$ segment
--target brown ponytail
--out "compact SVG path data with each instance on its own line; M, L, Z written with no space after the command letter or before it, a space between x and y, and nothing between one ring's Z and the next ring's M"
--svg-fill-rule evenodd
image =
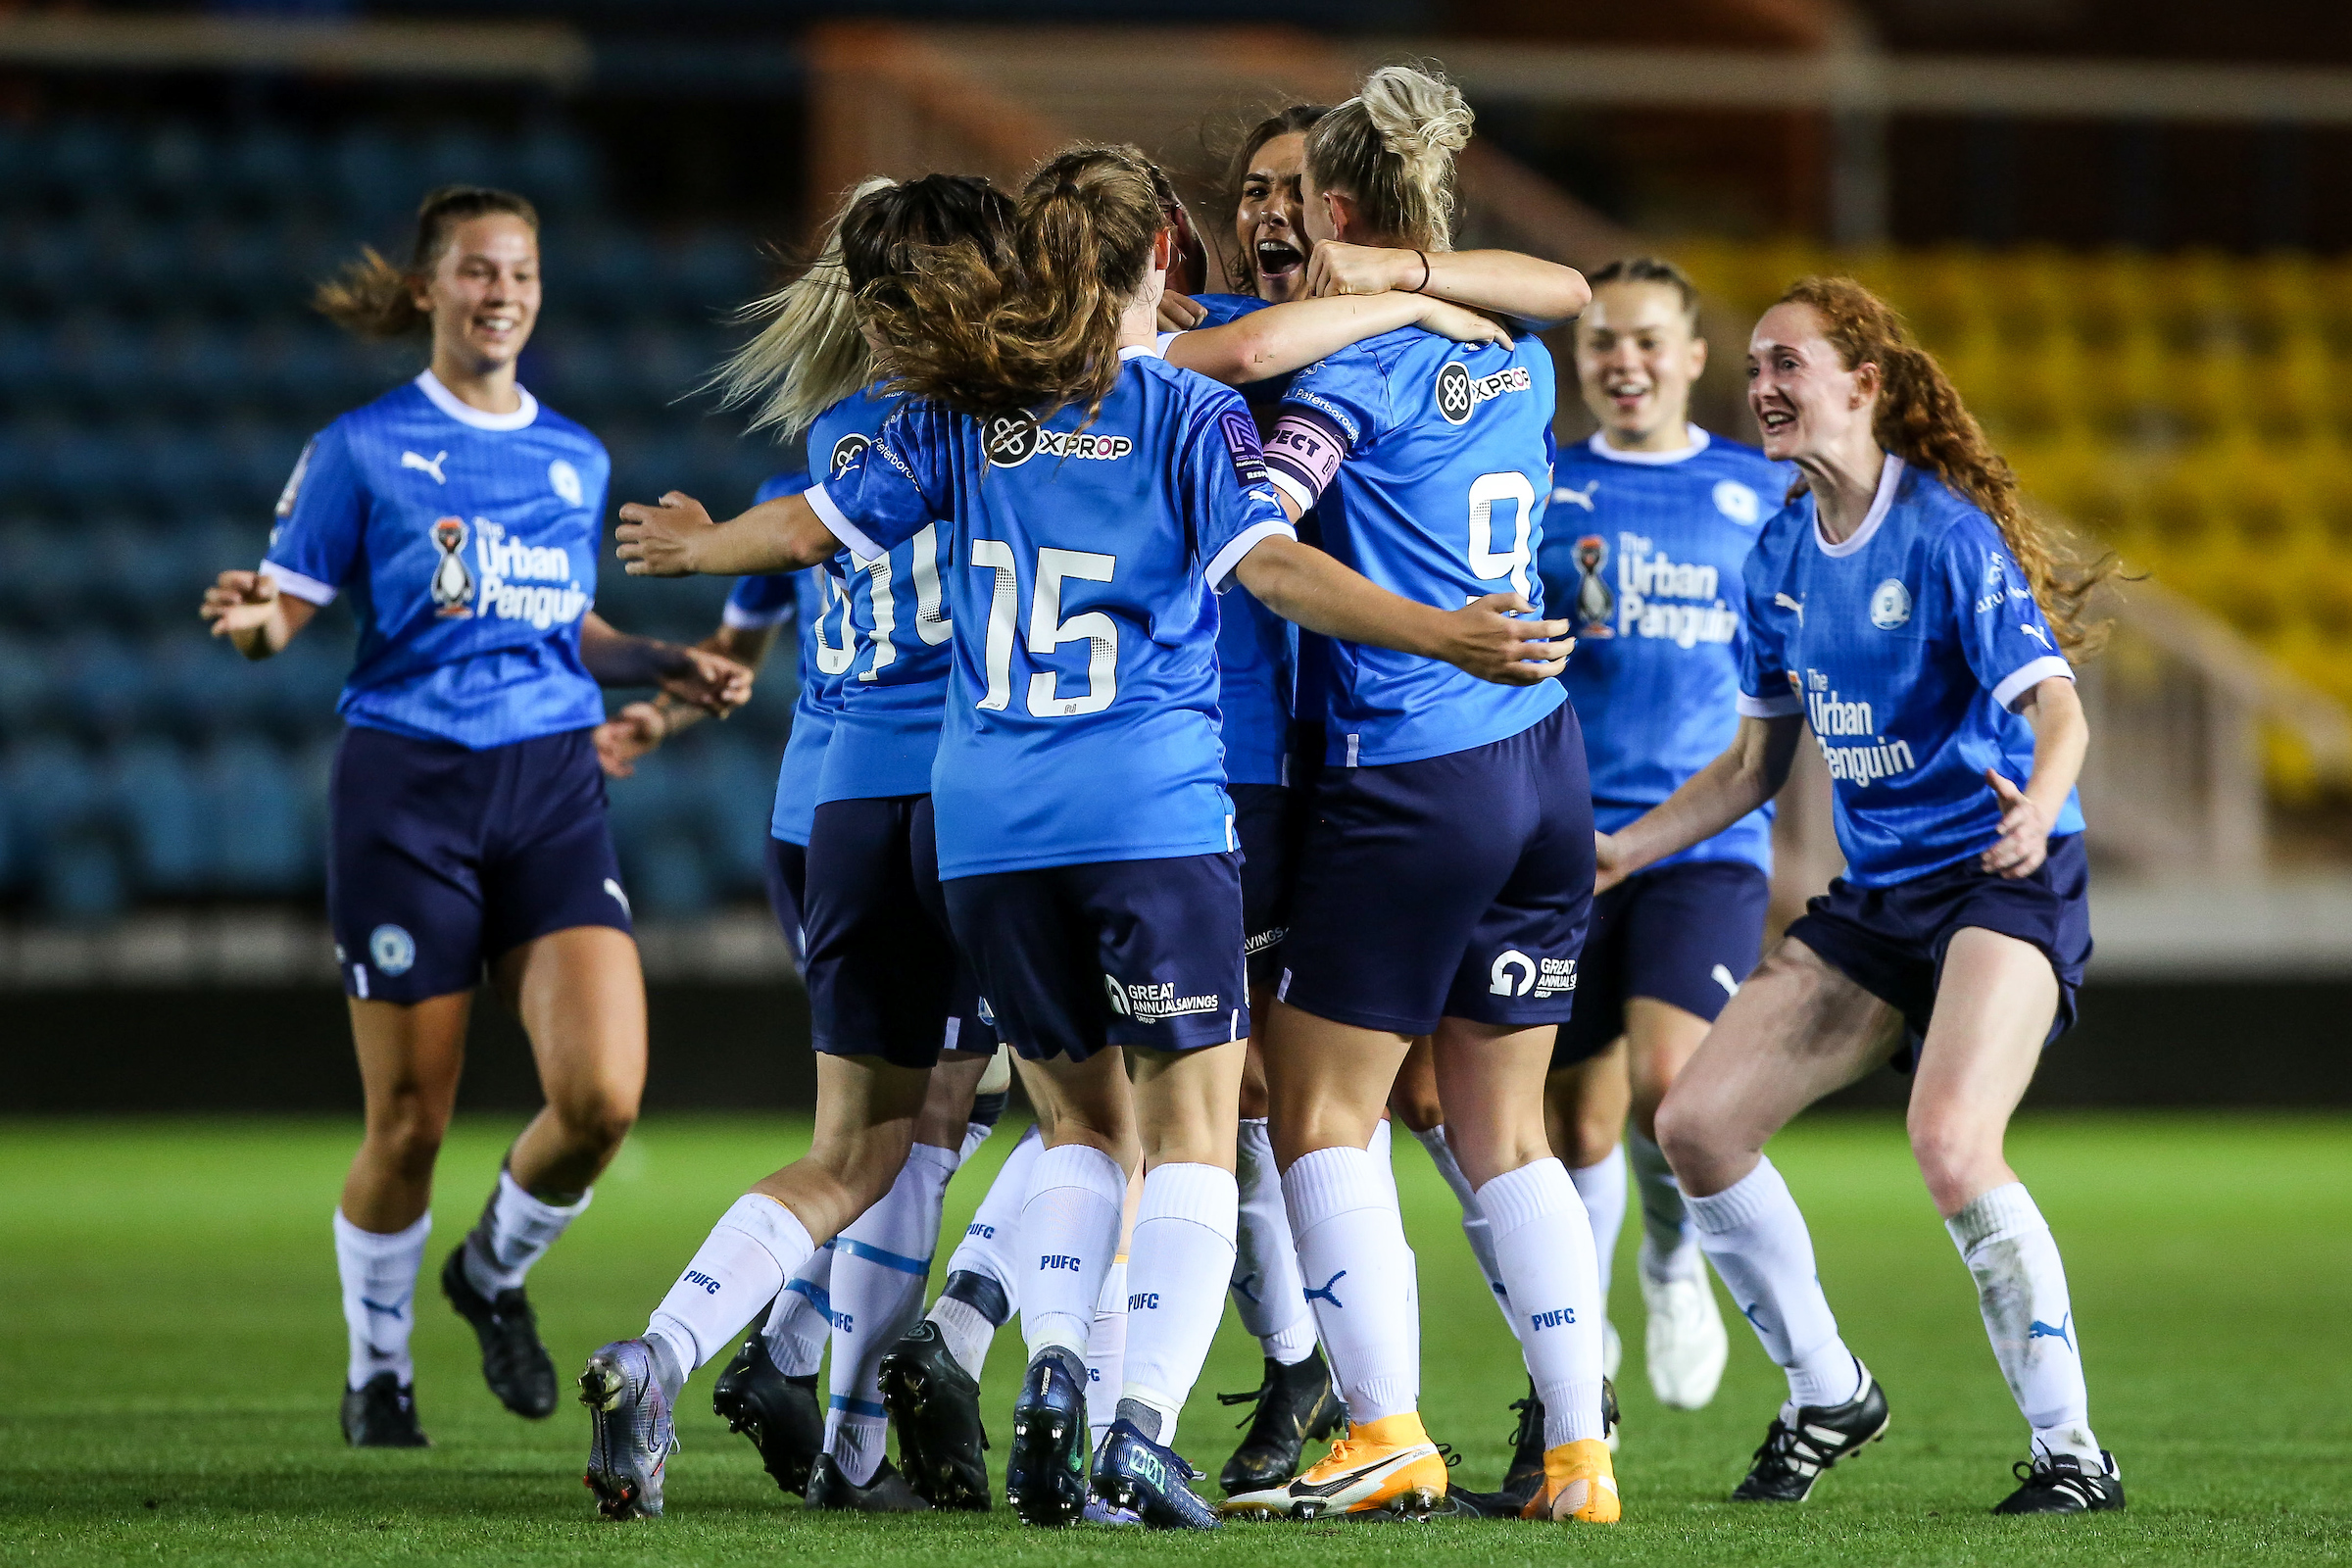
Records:
M1989 442L1936 359L1917 344L1899 314L1864 286L1849 277L1807 276L1790 284L1778 303L1807 305L1821 318L1823 334L1838 350L1847 370L1871 363L1880 370L1881 388L1872 430L1878 445L1914 466L1924 467L1992 518L2066 651L2090 653L2104 641L2107 623L2084 624L2082 617L2087 599L2118 567L2111 552L2083 564L2068 548L2060 530L2022 509L2015 472Z
M1090 418L1118 380L1121 318L1152 267L1154 243L1166 222L1161 199L1167 182L1137 149L1127 146L1076 146L1055 155L1031 175L1017 204L1017 268L1008 269L967 240L938 248L912 275L861 291L861 305L889 348L891 389L977 415L1086 405Z
M393 339L429 328L429 314L416 308L414 297L416 286L431 275L456 224L487 214L506 213L521 219L536 233L540 224L534 206L521 195L485 187L450 185L429 192L418 208L410 263L405 270L394 266L371 247L363 247L361 259L347 265L336 277L318 285L314 296L314 307L343 328L365 339Z

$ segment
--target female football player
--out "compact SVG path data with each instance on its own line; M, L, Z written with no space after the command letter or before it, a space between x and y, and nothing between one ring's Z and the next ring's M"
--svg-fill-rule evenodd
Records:
M329 907L366 1096L366 1135L346 1181L333 1225L351 1348L341 1425L353 1446L421 1446L409 1346L435 1159L457 1092L471 998L485 967L530 1036L548 1102L511 1148L480 1220L441 1270L442 1291L479 1336L486 1381L508 1408L536 1419L553 1411L556 1379L522 1285L527 1271L577 1215L635 1117L645 1073L645 998L592 735L605 715L598 685L659 685L676 699L722 713L749 696L750 671L718 655L619 635L593 613L597 532L610 463L600 441L517 385L514 363L533 329L542 297L536 214L519 195L448 186L425 197L407 268L373 254L319 290L320 309L364 337L430 333L430 366L413 381L333 422L307 446L277 505L277 525L260 570L221 572L200 612L250 660L272 657L348 585L362 618L358 660L338 705L348 724L332 779Z
M1849 278L1803 278L1761 319L1748 346L1749 397L1770 458L1798 466L1804 492L1773 519L1747 561L1739 739L1664 803L1598 841L1603 888L1734 826L1774 795L1807 725L1830 766L1845 870L1732 1000L1666 1095L1655 1124L1703 1248L1790 1386L1736 1499L1800 1501L1826 1469L1886 1431L1886 1396L1838 1336L1801 1213L1762 1145L1804 1106L1895 1057L1913 1069L1908 1131L1929 1191L1973 1277L1995 1356L2032 1430L2030 1456L1999 1512L2037 1513L2122 1508L2117 1467L2094 1438L2065 1275L2051 1231L2003 1154L2004 1130L2046 1044L2071 1023L2089 940L2082 813L2074 792L2088 735L2065 652L2083 644L2081 606L2108 567L2070 568L2046 529L2020 509L2014 478L1939 369L1886 305Z
M1298 543L1264 477L1254 425L1237 396L1158 360L1154 319L1173 241L1148 163L1129 148L1077 148L1047 163L1023 193L1016 273L959 246L865 303L906 405L853 466L809 492L715 527L692 505L631 510L621 548L636 569L736 571L791 567L847 546L862 561L906 540L931 517L953 518L959 545L949 593L957 661L934 782L942 879L953 918L1007 1039L1039 1067L1045 1140L1022 1217L1024 1332L1034 1352L1016 1409L1006 1490L1024 1520L1056 1525L1077 1517L1087 1494L1083 1352L1138 1148L1147 1175L1133 1239L1121 1418L1093 1465L1095 1489L1161 1527L1213 1528L1168 1440L1209 1342L1233 1254L1236 1100L1247 1022L1240 892L1215 717L1214 614L1205 594L1237 577L1271 608L1319 629L1454 662L1503 683L1533 683L1558 668L1548 623L1514 618L1526 599L1504 592L1449 612L1401 600ZM662 1310L709 1318L751 1307L725 1301L734 1280L789 1269L829 1218L783 1175L738 1204ZM631 1379L603 1424L635 1475L658 1465L643 1379Z
M1228 1499L1228 1508L1289 1514L1426 1506L1446 1494L1446 1464L1419 1422L1414 1268L1389 1183L1366 1151L1411 1041L1430 1035L1451 1143L1486 1218L1519 1336L1547 1411L1545 1486L1527 1507L1538 1517L1606 1521L1619 1515L1603 1419L1599 1304L1591 1230L1573 1185L1545 1142L1541 1090L1557 1025L1568 1018L1589 900L1590 799L1575 715L1558 686L1510 691L1475 685L1430 660L1335 640L1327 682L1325 769L1300 868L1265 1046L1274 1142L1306 1290L1349 1414L1349 1436L1294 1483ZM1323 543L1344 561L1421 602L1457 602L1501 585L1531 597L1551 459L1552 367L1540 341L1472 349L1403 332L1356 346L1295 376L1267 450L1270 472L1293 514L1317 506ZM1408 68L1384 68L1306 135L1303 222L1315 239L1443 255L1450 239L1452 155L1469 137L1471 112L1449 85Z

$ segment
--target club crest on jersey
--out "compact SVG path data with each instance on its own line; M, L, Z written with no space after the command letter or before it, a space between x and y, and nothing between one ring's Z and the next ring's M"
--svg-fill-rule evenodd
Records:
M436 616L443 618L464 618L471 615L476 584L463 555L469 534L465 521L458 516L443 516L432 525L431 534L433 541L442 554L429 579L429 595Z
M1573 603L1581 624L1577 633L1580 637L1608 638L1615 635L1612 625L1617 598L1602 573L1609 557L1609 548L1605 539L1596 534L1581 536L1575 543L1573 559L1581 574Z
M1524 366L1513 366L1475 380L1459 361L1448 361L1440 368L1436 378L1435 397L1438 411L1447 422L1457 425L1465 423L1479 404L1503 394L1533 390L1533 380L1530 372Z
M871 446L870 438L861 433L852 432L841 437L834 446L830 456L828 472L832 476L839 476ZM995 462L996 455L992 450L990 457Z
M549 464L548 473L550 484L557 496L568 505L576 508L584 505L584 485L576 467L565 460L556 459Z
M1906 623L1911 616L1912 603L1910 594L1902 582L1891 577L1880 583L1873 592L1869 608L1870 618L1874 626L1884 629L1892 629Z
M375 927L368 937L368 955L375 968L384 975L395 977L404 974L413 966L416 954L416 944L411 934L400 925L387 923Z
M1713 487L1712 498L1717 510L1728 518L1743 526L1753 526L1758 522L1761 512L1760 500L1752 488L1742 483L1729 479L1720 481Z

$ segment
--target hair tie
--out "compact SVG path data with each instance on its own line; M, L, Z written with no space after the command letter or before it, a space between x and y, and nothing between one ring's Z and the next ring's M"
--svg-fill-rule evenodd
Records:
M1410 291L1419 294L1425 289L1431 278L1431 265L1428 255L1416 247L1414 253L1421 261L1423 268L1423 275L1421 281Z

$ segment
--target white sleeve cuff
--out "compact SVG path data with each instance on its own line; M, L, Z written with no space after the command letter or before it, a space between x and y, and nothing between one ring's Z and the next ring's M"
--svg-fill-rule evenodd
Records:
M265 561L259 567L260 574L275 581L281 593L319 607L331 604L338 596L338 589L291 570L275 563Z
M722 627L739 630L759 630L776 626L792 615L793 611L790 605L768 612L756 612L745 610L730 601L722 608Z
M1155 356L1164 360L1168 348L1175 338L1183 334L1182 330L1167 331L1157 334L1154 347Z
M1773 718L1798 715L1804 713L1804 703L1795 693L1775 697L1753 697L1741 692L1737 699L1737 710L1741 717Z
M860 565L887 553L847 517L820 483L805 493L805 498L841 544L850 551L856 563Z
M1266 477L1276 488L1295 502L1302 514L1313 509L1318 499L1316 493L1307 486L1282 469L1269 465Z
M1270 537L1297 539L1295 527L1287 521L1266 520L1251 526L1236 536L1209 563L1204 575L1212 590L1221 593L1226 590L1241 561L1261 542Z
M1991 695L1996 704L2005 710L2010 709L2017 699L2043 680L2055 677L2074 679L2074 673L2068 661L2061 656L2051 655L2036 659L2010 674L1995 687Z

